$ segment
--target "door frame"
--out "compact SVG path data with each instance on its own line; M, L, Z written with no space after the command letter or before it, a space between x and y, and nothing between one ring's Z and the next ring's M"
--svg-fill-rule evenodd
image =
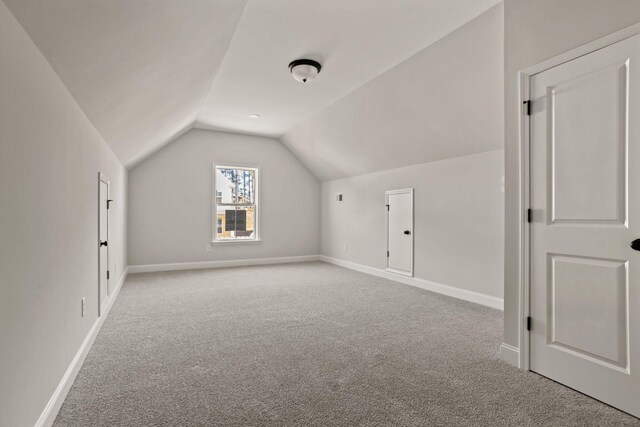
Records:
M389 257L386 256L385 270L392 273L412 277L414 276L414 249L415 235L414 231L415 227L414 212L414 188L407 188L405 189L391 190L385 191L385 205L387 209L385 211L385 225L386 251L389 252L389 196L396 194L410 194L411 218L411 228L410 263L411 267L409 272L394 269L389 267Z
M107 242L110 242L109 212L110 190L110 178L104 173L99 171L98 182L98 192L97 196L98 202L98 210L97 214L98 218L97 236L98 258L98 275L97 273L98 281L98 315L99 317L103 315L102 311L101 290L101 280L100 245L100 231L101 209L100 203L101 203L100 197L101 185L103 183L107 185L107 205L106 214ZM109 254L110 252L109 245L106 246L107 258L107 269L110 270L110 258ZM105 293L107 301L109 298L109 279L106 279L106 291Z
M519 296L519 339L518 368L525 370L530 370L530 335L527 329L527 320L530 315L530 297L531 293L530 274L530 224L528 220L528 211L530 207L530 119L527 113L528 103L530 99L530 83L533 76L554 67L573 60L640 34L640 22L598 39L520 71L518 77L519 157L519 190L520 194L519 205L520 218L519 223L519 278L518 282Z

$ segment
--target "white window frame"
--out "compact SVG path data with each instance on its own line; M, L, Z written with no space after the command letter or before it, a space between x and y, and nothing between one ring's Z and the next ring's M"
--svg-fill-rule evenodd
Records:
M232 163L215 163L214 161L212 168L212 212L211 216L212 232L211 242L216 245L253 244L261 243L260 232L261 227L260 220L261 213L260 200L260 188L261 176L260 166L250 165L240 165ZM254 238L246 239L227 239L223 240L217 239L217 210L218 206L217 199L216 173L218 168L233 169L255 170L256 175L255 186L255 198Z

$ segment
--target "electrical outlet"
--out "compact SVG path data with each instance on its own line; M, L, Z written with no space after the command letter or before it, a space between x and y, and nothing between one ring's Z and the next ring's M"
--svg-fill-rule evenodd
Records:
M210 253L212 250L212 246L211 244L207 244L205 247L205 252Z
M81 301L81 317L84 317L85 315L85 298L82 298Z
M346 253L348 249L348 245L345 243L343 246L343 252L344 252Z

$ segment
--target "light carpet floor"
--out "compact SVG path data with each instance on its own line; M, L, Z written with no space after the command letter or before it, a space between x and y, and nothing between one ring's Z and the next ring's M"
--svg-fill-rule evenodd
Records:
M297 264L130 275L102 328L57 417L55 426L531 426L607 426L640 425L639 420L540 376L513 368L498 360L502 334L502 312L323 263Z

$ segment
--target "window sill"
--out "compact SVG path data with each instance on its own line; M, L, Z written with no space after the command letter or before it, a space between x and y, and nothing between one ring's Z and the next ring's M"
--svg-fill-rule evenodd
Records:
M229 245L242 245L259 244L263 243L261 239L250 239L252 240L246 239L248 240L218 240L212 241L213 246L214 245L222 245L220 246Z

